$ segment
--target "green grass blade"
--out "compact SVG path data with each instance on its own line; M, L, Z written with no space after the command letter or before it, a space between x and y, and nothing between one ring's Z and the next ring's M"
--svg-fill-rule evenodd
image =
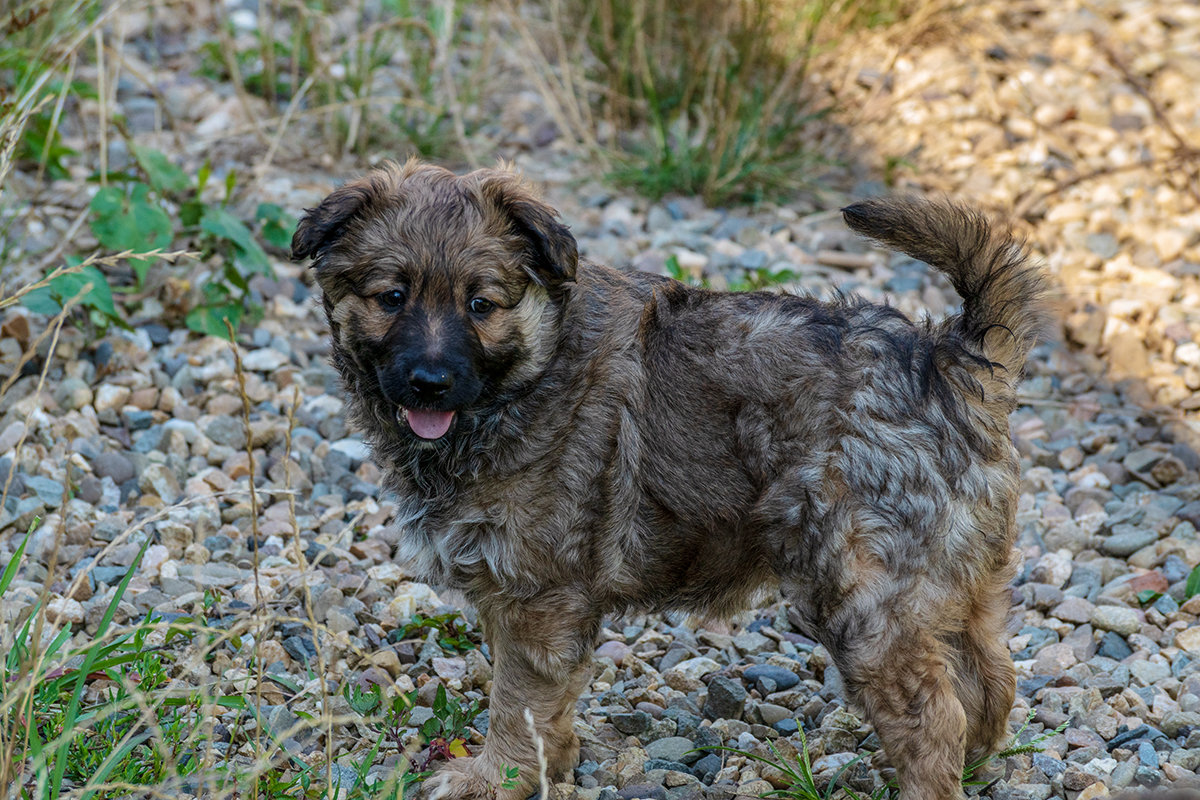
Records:
M88 648L77 676L73 693L67 708L63 724L63 732L56 743L54 756L55 762L50 785L50 797L59 797L63 777L67 764L67 752L78 716L87 679L97 661L104 656L106 648L96 646ZM104 636L112 622L119 603L123 597L135 573L150 542L150 537L146 538L118 587L94 635L94 641L99 642Z
M113 769L122 762L125 757L137 746L150 738L149 733L144 732L123 743L120 747L113 750L108 754L98 768L96 772L89 780L88 784L103 784ZM90 789L81 795L80 800L90 800L101 790L97 789Z
M0 576L0 596L4 593L15 577L23 558L24 552L32 534L27 532L26 536L13 554L3 573Z

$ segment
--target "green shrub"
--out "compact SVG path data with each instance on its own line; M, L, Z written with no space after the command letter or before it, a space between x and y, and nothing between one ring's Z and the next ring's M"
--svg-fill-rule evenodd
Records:
M156 149L132 145L133 171L108 174L89 204L89 224L103 249L125 255L134 280L133 285L117 287L117 297L146 288L150 268L157 255L178 242L197 249L200 258L220 262L222 280L207 282L202 288L202 300L187 313L185 325L196 332L228 338L226 319L236 330L242 322L258 320L263 310L251 302L249 282L254 275L274 276L270 260L252 230L231 209L238 176L232 171L226 175L223 198L215 203L204 196L212 171L206 163L192 178ZM78 300L93 325L101 329L111 323L124 324L123 316L106 275L93 265L80 272L56 277L46 286L26 294L22 303L36 313L53 314L88 283L91 289ZM296 221L275 204L259 204L255 217L262 239L275 248L287 248Z

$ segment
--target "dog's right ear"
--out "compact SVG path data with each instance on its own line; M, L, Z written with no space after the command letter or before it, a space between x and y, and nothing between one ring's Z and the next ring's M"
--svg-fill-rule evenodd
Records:
M292 239L291 259L319 258L343 233L348 223L370 204L378 199L386 189L380 176L373 174L348 183L331 193L315 208L306 210L299 223Z

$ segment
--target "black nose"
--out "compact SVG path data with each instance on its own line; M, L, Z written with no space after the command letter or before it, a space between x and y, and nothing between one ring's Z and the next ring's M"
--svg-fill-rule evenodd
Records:
M453 381L448 372L440 369L430 369L423 367L415 367L409 375L410 387L418 399L425 401L433 401L442 397L452 388Z

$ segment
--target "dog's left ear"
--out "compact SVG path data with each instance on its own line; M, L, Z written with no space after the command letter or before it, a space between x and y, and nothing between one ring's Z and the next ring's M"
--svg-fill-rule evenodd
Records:
M556 211L535 196L517 175L508 172L487 170L478 188L482 199L504 217L514 230L528 241L530 257L525 268L534 281L553 292L565 282L574 281L578 258L577 242L567 227L560 222Z
M379 170L374 173L346 184L332 192L315 208L307 209L298 224L291 243L293 261L311 257L316 259L341 236L347 224L372 203L376 202L392 188L393 176L390 171Z

